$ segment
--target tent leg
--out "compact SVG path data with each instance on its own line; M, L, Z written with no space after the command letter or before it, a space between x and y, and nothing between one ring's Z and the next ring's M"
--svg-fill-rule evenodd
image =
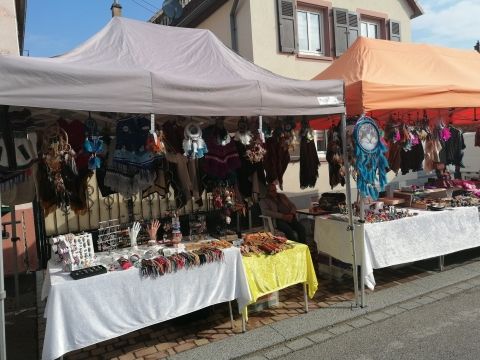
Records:
M361 306L362 308L366 307L366 303L365 288L365 274L364 272L365 268L362 264L361 269L361 281L360 279L361 287Z
M358 277L358 273L356 251L356 245L354 233L353 215L353 211L351 194L350 171L350 166L347 151L346 123L346 114L342 114L341 126L343 158L345 170L346 192L346 198L348 214L348 225L347 230L350 234L351 241L352 245L353 255L352 253L353 259L352 263L353 273L354 289L355 303L355 307L359 307L359 294Z
M6 353L6 348L5 327L5 320L4 301L6 297L6 293L4 287L4 277L3 254L3 235L2 237L0 249L0 346L0 360L7 360ZM1 206L1 191L0 193L0 208ZM1 222L1 216L0 219L0 229L2 229Z
M362 249L362 259L363 259L365 239L365 206L364 197L360 195L360 220L362 232L361 231ZM366 305L365 294L365 266L363 266L364 262L362 260L360 267L361 270L360 275L361 279L360 277L361 306L363 309Z
M11 239L13 247L14 265L14 275L15 297L15 307L18 312L20 307L19 284L18 258L18 251L17 244L20 239L17 236L16 225L17 227L16 213L15 206L12 206L11 211Z

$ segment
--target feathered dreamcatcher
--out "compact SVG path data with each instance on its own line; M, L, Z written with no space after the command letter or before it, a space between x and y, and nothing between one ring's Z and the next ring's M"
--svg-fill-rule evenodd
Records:
M382 192L387 182L386 171L388 167L388 162L385 156L387 148L381 140L379 129L373 119L363 116L357 122L354 129L354 134L355 151L357 174L357 187L361 194L366 197L370 197L375 200L378 198L379 191L376 186L377 180Z
M101 167L101 160L98 155L104 152L104 146L103 141L98 135L98 129L97 124L89 112L89 116L85 123L86 134L85 140L83 145L84 151L90 154L90 157L88 161L88 168L91 170L95 170Z

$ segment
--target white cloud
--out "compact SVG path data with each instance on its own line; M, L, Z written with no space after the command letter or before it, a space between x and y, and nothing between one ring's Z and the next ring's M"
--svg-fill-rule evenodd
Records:
M424 0L420 2L426 13L412 21L413 40L416 42L423 42L458 48L468 48L472 49L476 41L480 39L480 34L478 20L478 14L480 14L480 1L476 0Z

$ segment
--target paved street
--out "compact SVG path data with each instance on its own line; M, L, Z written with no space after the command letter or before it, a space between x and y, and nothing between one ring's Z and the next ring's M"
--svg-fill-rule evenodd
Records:
M370 360L433 359L437 360L446 359L480 359L480 347L479 337L480 333L480 287L476 287L445 298L433 303L424 305L402 313L379 322L361 327L301 350L287 354L281 359L341 359ZM299 345L302 339L298 340Z

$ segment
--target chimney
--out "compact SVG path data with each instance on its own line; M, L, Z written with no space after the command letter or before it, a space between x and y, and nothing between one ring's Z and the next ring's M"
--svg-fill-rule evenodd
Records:
M476 45L474 47L475 50L480 53L480 41L477 41Z
M112 17L117 17L115 16L121 17L122 15L122 7L118 2L118 0L114 0L114 1L111 7L112 15Z

